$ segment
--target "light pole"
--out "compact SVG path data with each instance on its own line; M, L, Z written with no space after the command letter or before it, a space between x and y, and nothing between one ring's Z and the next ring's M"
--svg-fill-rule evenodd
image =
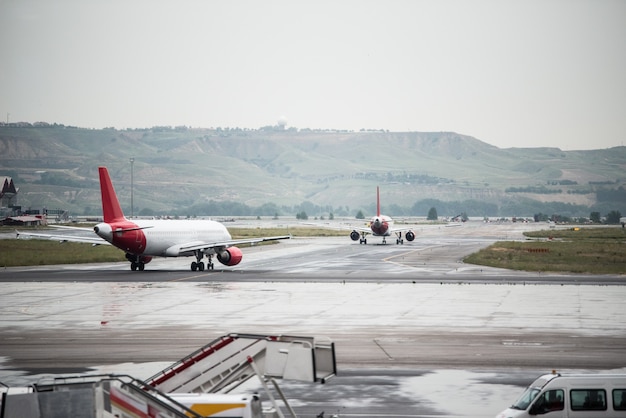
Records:
M134 210L133 191L134 187L133 186L134 180L133 176L134 176L133 170L134 164L134 157L132 157L130 158L131 170L131 191L130 189L131 195L131 218L135 217L134 216Z

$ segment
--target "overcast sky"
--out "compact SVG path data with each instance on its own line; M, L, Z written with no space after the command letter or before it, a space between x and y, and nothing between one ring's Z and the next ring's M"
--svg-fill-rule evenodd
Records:
M318 129L383 129L393 131L451 131L472 136L500 148L552 146L566 150L607 148L626 144L626 1L622 0L418 0L402 1L280 0L170 1L148 0L0 0L0 120L57 123L82 127L144 128L157 125L256 128L276 124L283 116L291 127Z

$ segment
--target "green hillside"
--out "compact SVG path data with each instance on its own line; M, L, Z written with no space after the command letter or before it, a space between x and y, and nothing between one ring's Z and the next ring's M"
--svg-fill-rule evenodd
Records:
M374 210L376 185L380 185L383 210L392 215L425 215L429 205L437 205L440 216L464 212L471 216L531 216L536 213L559 212L568 216L588 216L593 209L605 214L612 210L626 211L626 147L587 151L564 151L552 148L522 148L500 149L471 137L449 132L426 133L303 131L266 128L260 130L164 128L133 130L94 130L54 125L41 126L0 126L0 176L11 176L20 189L17 203L24 208L40 207L68 209L76 215L101 213L96 167L103 165L108 167L123 206L130 211L130 157L134 158L133 168L135 213L148 209L155 213L212 215L206 211L223 211L216 202L259 207L282 214L296 213L301 207L317 211L353 214L359 209L369 214Z

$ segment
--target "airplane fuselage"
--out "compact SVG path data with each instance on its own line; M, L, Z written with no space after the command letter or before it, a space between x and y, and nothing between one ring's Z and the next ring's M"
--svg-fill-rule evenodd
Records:
M220 223L209 220L125 220L108 223L99 223L94 229L98 235L113 245L128 253L149 256L174 257L192 255L194 252L184 253L181 243L187 246L197 243L228 241L232 239L227 229Z

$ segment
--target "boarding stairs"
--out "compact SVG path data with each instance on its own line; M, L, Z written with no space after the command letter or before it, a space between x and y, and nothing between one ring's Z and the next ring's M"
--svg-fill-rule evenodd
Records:
M273 336L250 334L229 334L213 341L163 370L147 380L148 384L163 392L170 393L227 393L252 377L259 374L266 379L288 379L302 381L323 383L336 374L336 365L334 343L328 340L318 340L313 337Z
M324 382L336 374L336 363L334 345L330 340L318 340L312 337L280 336L272 336L252 334L230 334L215 340L158 373L147 380L148 384L161 391L169 393L228 393L254 376L258 377L273 407L265 416L284 416L269 388L268 381L272 384L292 417L297 417L275 379L286 379L310 382Z

